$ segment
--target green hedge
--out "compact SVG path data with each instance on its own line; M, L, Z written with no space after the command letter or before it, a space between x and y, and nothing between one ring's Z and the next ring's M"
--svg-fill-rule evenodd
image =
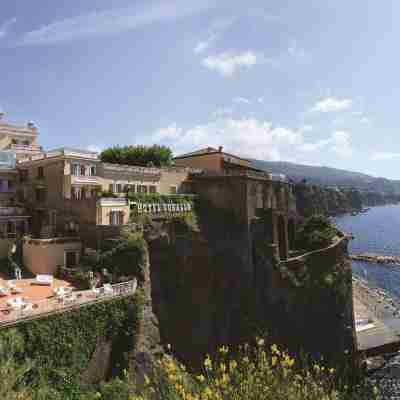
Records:
M82 307L77 310L65 312L40 319L19 324L15 329L23 338L24 345L23 354L25 359L30 359L34 362L34 366L26 379L30 387L39 387L44 380L52 387L62 392L66 398L72 399L76 398L74 394L79 392L82 376L87 368L98 343L105 340L112 343L112 370L118 374L128 367L129 358L135 347L140 321L142 317L143 301L142 291L138 290L135 295L102 302ZM2 330L0 334L0 342L6 339L7 330Z

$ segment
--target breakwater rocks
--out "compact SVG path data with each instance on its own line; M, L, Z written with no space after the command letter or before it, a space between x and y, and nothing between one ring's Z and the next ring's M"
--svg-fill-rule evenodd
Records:
M400 256L388 256L369 253L361 253L359 254L352 254L350 255L350 259L354 261L358 261L374 263L379 264L387 264L400 265Z

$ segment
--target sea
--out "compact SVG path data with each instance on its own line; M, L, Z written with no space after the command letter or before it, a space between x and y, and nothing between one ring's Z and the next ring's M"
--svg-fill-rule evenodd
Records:
M351 233L355 238L349 242L349 253L363 253L367 252L382 255L400 256L400 205L385 205L371 208L368 212L355 215L348 214L340 216L334 218L335 223L339 229L347 233ZM356 261L352 261L352 265L353 275L360 277L368 282L370 286L382 288L392 297L397 300L400 300L400 266L376 264Z

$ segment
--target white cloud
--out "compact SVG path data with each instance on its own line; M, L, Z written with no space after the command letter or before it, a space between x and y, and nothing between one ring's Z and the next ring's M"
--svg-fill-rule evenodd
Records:
M370 123L370 119L367 117L363 117L360 119L360 123L364 124L368 124Z
M5 37L9 31L10 27L16 23L17 19L15 17L7 20L0 25L0 39Z
M220 18L213 21L210 25L209 31L207 39L198 42L193 51L197 54L203 53L204 52L215 44L215 42L219 40L228 29L233 25L237 18L235 17L231 17L227 18Z
M333 143L332 150L335 152L340 156L345 158L349 157L353 154L353 150L350 141L350 133L346 131L335 131L332 135L332 145Z
M203 65L207 68L219 72L222 76L227 77L232 77L236 73L239 68L249 68L255 65L261 61L254 52L250 51L246 51L241 53L233 52L226 52L215 55L207 56L203 61Z
M260 97L257 99L258 103L259 103L263 104L264 102L264 98L262 97Z
M332 97L328 97L326 98L321 100L316 103L309 111L312 112L324 112L322 113L335 112L342 111L350 109L352 106L352 100L350 99L339 99Z
M209 36L206 40L198 42L193 51L197 54L198 54L202 53L213 45L216 40L217 40L218 36L214 34L214 35Z
M180 154L200 148L208 146L218 147L223 144L225 151L242 155L244 157L251 157L265 159L278 160L292 148L299 145L303 142L303 137L301 132L290 128L279 126L274 126L269 122L250 118L246 119L222 118L210 122L192 127L185 130L180 130L173 124L174 134L164 142L173 147L176 154ZM152 143L160 139L159 130L147 139Z
M157 131L156 132L154 136L154 140L158 141L169 140L175 140L179 139L182 133L182 129L178 128L176 123L174 123L165 128L162 128Z
M233 100L234 103L241 104L251 104L251 100L248 99L243 97L235 97Z
M324 139L319 140L313 143L304 143L299 146L299 150L305 152L314 152L326 149L335 153L342 158L346 158L352 155L353 151L350 140L350 133L345 131L336 131L332 133L330 138Z
M35 30L25 33L20 40L20 44L25 45L42 45L62 42L94 36L114 34L133 30L150 24L171 21L196 14L217 6L210 0L205 0L196 2L183 0L171 0L167 2L161 1L140 7L133 6L128 8L114 9L93 12L70 18L55 21L48 24Z
M395 159L400 158L400 153L392 152L374 152L370 158L370 159L375 161L384 160L391 160Z

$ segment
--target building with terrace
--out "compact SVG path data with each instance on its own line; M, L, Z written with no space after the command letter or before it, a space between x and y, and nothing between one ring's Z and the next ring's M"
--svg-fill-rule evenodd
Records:
M220 172L228 170L247 170L252 169L250 160L248 160L232 154L224 152L222 145L218 149L211 147L209 147L174 157L175 165L202 169L208 171Z
M33 122L28 122L26 127L17 126L4 121L4 113L0 112L0 150L7 150L11 151L15 154L17 159L20 159L29 156L42 153L42 147L37 144L38 130Z

